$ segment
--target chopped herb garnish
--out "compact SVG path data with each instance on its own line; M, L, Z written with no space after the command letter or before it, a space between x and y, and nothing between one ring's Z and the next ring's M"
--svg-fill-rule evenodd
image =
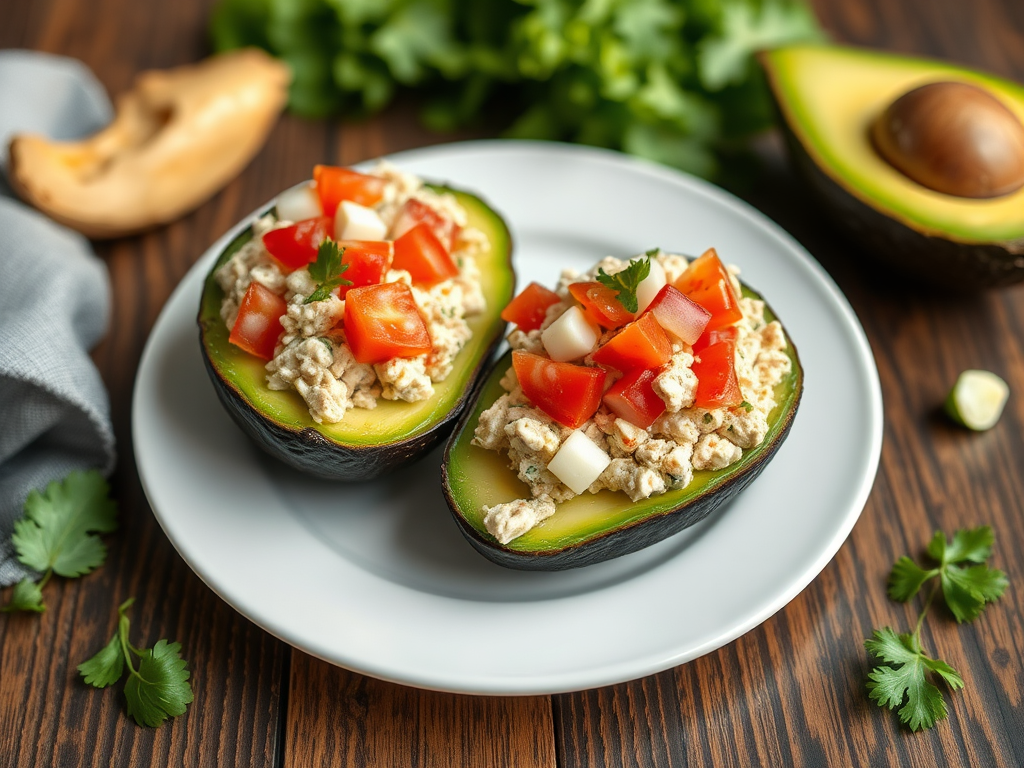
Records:
M602 284L616 291L616 297L625 309L635 313L638 309L638 302L636 292L639 285L650 273L650 263L651 255L649 251L643 257L631 260L625 269L610 275L600 268L596 279Z
M703 420L705 424L711 423L713 419L712 415L709 413L705 413L703 416Z
M745 400L741 402L739 407L743 408L748 413L752 411L754 407L752 404Z
M326 300L335 288L345 285L352 285L352 282L342 277L349 265L342 263L342 256L345 249L340 247L332 239L327 238L320 244L316 260L308 266L308 270L312 279L317 282L317 289L304 299L304 304Z

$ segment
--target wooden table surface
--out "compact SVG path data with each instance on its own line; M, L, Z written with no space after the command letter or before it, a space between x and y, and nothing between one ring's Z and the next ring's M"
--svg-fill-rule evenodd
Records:
M884 448L875 487L854 532L822 574L782 611L738 640L689 664L633 682L584 692L525 698L487 698L426 692L382 682L328 665L270 636L230 608L189 569L158 526L142 491L134 464L130 431L130 396L143 344L168 295L205 247L254 206L307 175L314 162L347 164L442 139L417 128L410 106L401 106L365 123L308 122L286 115L252 164L218 195L179 222L146 235L97 245L111 273L114 297L111 330L94 355L110 394L120 457L113 483L123 522L103 569L78 581L55 580L47 587L45 615L0 617L0 766L439 766L669 766L1024 765L1024 587L1024 472L1024 286L962 297L891 285L844 234L832 226L778 156L748 198L801 241L834 277L861 319L877 361L885 402ZM931 612L924 643L965 675L967 690L948 697L950 717L931 732L911 734L867 699L863 682L870 663L861 643L876 625L912 626L915 609L888 601L884 581L896 556L920 552L933 532L985 523L998 533L994 563L1008 572L1012 588L979 621L959 627L942 609ZM0 48L24 47L79 57L114 94L127 88L138 70L190 63L208 53L204 30L211 0L5 0L0 15ZM1024 4L1016 0L817 0L819 19L836 40L951 59L1024 82ZM192 671L196 699L185 715L158 729L138 727L125 715L121 691L96 691L79 682L74 668L109 639L118 602L136 595L132 634L137 640L178 639ZM1003 374L1015 392L999 425L989 433L969 434L948 425L935 411L958 372L973 366Z

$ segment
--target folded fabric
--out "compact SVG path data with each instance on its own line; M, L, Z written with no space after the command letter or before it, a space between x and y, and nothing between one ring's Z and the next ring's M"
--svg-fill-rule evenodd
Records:
M0 586L16 582L26 571L16 559L10 539L14 521L19 518L29 491L60 479L73 470L96 468L107 474L113 469L115 456L107 393L88 352L105 334L109 322L110 288L106 266L92 252L87 240L13 199L0 173ZM7 146L13 132L32 131L57 139L74 139L94 132L110 121L113 112L103 89L87 69L74 60L27 51L0 51L0 169L7 171Z

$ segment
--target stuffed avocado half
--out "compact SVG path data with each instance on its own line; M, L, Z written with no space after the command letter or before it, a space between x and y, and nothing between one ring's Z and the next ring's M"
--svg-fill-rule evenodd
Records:
M640 550L697 523L747 486L764 468L788 435L801 398L804 376L799 357L788 335L783 331L788 370L773 387L774 404L767 416L767 430L758 444L742 451L742 457L721 470L695 470L686 484L636 501L620 490L594 490L600 483L557 504L558 510L522 534L502 544L485 523L485 511L531 495L531 489L509 465L509 456L484 448L474 436L483 414L508 392L507 377L513 353L504 355L481 385L447 445L442 468L442 484L448 505L463 535L479 553L501 566L525 570L559 570L589 565ZM760 300L760 295L742 285L742 299ZM770 308L764 305L764 322L778 320ZM615 384L606 393L615 392Z
M507 225L496 211L475 194L443 186L427 185L434 193L451 193L465 211L468 225L484 234L491 246L476 258L481 292L487 304L482 312L466 318L472 333L456 356L450 374L433 384L433 394L417 402L380 399L372 409L352 407L335 423L318 423L296 390L271 390L267 385L267 361L228 341L232 331L222 318L221 309L225 294L214 275L252 239L260 216L222 251L205 282L197 320L204 363L222 403L236 423L267 453L304 472L327 479L368 480L420 458L448 435L506 328L499 314L511 296L515 280L511 259L512 243ZM261 213L277 214L277 206Z

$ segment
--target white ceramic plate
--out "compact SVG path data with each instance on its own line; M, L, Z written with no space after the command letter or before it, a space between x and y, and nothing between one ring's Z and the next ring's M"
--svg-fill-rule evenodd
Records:
M149 338L138 373L133 406L133 439L139 474L157 518L182 556L207 584L244 615L281 639L329 662L383 679L437 690L489 694L539 694L589 688L646 676L710 652L760 624L798 594L824 567L848 535L867 499L879 461L883 411L877 372L862 329L835 284L795 241L753 209L705 182L612 152L566 145L522 142L475 142L411 151L392 158L406 170L482 193L507 219L513 232L519 287L534 279L552 285L564 266L586 267L605 254L628 256L655 246L692 254L714 245L726 261L741 266L744 280L766 296L794 339L806 372L805 392L791 434L767 469L738 499L702 523L642 552L575 571L534 574L503 569L479 556L460 535L439 489L440 450L382 482L348 485L309 479L275 462L250 443L221 408L201 361L196 320L202 282L216 255L250 220L243 221L201 257L168 301Z

